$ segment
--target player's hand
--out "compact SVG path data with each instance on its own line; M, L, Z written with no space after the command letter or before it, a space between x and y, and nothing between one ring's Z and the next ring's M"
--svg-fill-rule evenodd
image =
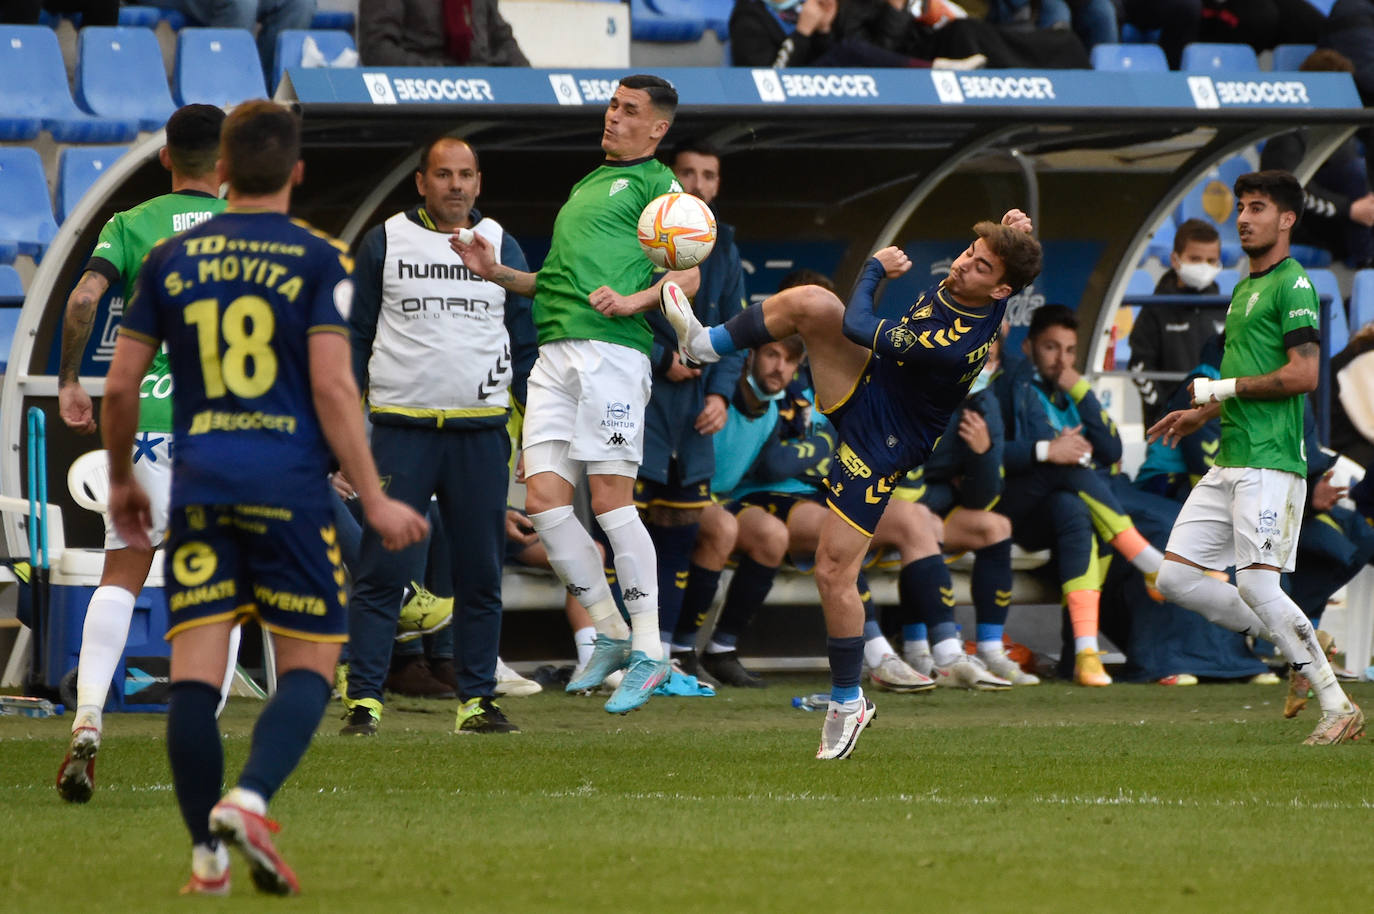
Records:
M1194 408L1190 409L1172 411L1150 427L1146 435L1148 444L1160 440L1169 447L1176 447L1181 439L1203 427L1208 419L1203 409Z
M670 381L680 382L697 378L702 374L701 370L684 365L675 351L672 355L670 365L664 376Z
M970 408L963 408L958 428L958 434L961 440L976 454L983 455L991 449L992 442L986 421L978 411Z
M1320 512L1329 510L1337 504L1347 493L1348 487L1331 485L1330 480L1334 472L1327 470L1314 486L1311 498L1311 502L1314 509Z
M488 279L495 270L498 260L494 247L487 239L475 233L471 243L463 243L456 233L449 237L450 248L460 256L468 270L484 279Z
M889 278L895 278L901 276L910 269L911 265L910 259L900 247L890 246L877 252L872 256L884 267L885 275Z
M1071 366L1065 368L1060 374L1057 383L1058 387L1065 392L1069 391L1082 379L1082 375Z
M111 481L107 503L111 520L119 536L130 548L148 550L153 549L148 531L152 526L151 506L147 494L137 482L132 480L122 483Z
M536 544L540 540L529 519L524 513L517 510L508 508L506 514L506 535L508 539L526 547Z
M333 488L340 498L346 501L349 501L357 498L358 494L352 485L347 479L342 471L334 472L330 477L330 481Z
M1010 209L1002 218L1002 224L1030 233L1033 232L1033 225L1029 215L1018 209Z
M614 317L631 315L638 312L633 303L627 296L624 296L607 286L601 286L589 294L588 299L592 307L604 316Z
M379 500L365 510L367 523L379 534L386 550L398 551L420 541L428 534L429 525L426 519L407 504L383 495Z
M66 425L78 434L87 435L94 433L97 427L94 417L92 400L79 383L74 382L59 386L59 404L61 418Z
M1091 458L1092 448L1089 442L1080 434L1081 426L1077 426L1070 429L1066 429L1050 442L1046 462L1062 465L1079 465Z
M706 395L704 407L694 422L694 429L703 436L712 435L724 428L728 414L728 405L724 397L718 394Z

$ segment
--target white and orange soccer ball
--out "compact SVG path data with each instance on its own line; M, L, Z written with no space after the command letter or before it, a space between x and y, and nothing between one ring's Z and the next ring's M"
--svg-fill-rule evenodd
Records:
M715 219L706 203L696 196L683 192L674 192L661 195L650 202L642 211L638 224L638 240L647 257L660 268L671 270L686 270L702 262L712 251L718 235Z

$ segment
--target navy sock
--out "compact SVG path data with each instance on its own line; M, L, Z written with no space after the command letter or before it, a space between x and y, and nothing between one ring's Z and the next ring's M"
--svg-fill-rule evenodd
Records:
M936 554L912 562L902 567L899 574L899 594L905 621L923 620L927 626L932 644L957 636L954 614L955 604L951 579L942 555Z
M645 525L657 555L659 607L659 631L665 639L675 632L680 616L689 576L690 556L699 528L699 523L671 526Z
M859 685L862 671L864 640L862 636L837 638L831 636L826 640L832 680L831 700L837 702L847 702L858 698L861 694Z
M1012 584L1011 553L1011 540L1007 539L975 551L971 583L972 598L976 611L979 641L1001 640L1002 633L1010 608Z
M183 680L171 683L167 727L167 749L178 803L194 844L211 844L208 816L222 794L224 761L222 744L215 716L220 697L218 689L204 682Z
M778 569L761 564L746 555L740 557L735 574L728 590L714 637L723 644L734 644L743 633L758 606L762 604L771 589Z
M774 337L766 329L762 305L748 307L722 324L734 348L728 351L745 351L774 341ZM730 352L722 351L718 341L720 334L713 332L710 337L713 345L719 355L726 355Z
M695 564L689 564L688 576L677 624L673 631L673 643L676 648L694 645L701 626L705 624L707 614L715 597L721 575L721 570L711 570Z
M269 801L297 765L308 748L329 701L331 685L321 676L312 670L294 669L279 677L277 690L262 711L254 728L249 755L237 785L253 791Z

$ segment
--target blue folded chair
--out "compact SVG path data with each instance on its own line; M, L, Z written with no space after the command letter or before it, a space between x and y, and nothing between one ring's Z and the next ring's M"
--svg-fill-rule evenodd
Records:
M67 82L66 70L55 33L51 29L40 26L0 26L0 140L31 140L38 132L30 126L37 123L60 143L104 143L129 141L138 133L137 120L114 119L92 116L81 111L73 100Z
M38 259L56 234L57 226L53 217L43 165L37 151L28 147L0 147L0 216L0 239L16 244L18 253Z
M247 30L199 28L184 28L179 34L174 70L174 97L179 105L198 103L229 107L250 99L267 98L268 93L258 52L253 36Z
M126 145L106 146L68 147L60 153L58 169L56 216L59 224L64 223L86 192L106 169L128 150Z
M76 95L78 103L91 113L117 119L135 121L142 130L151 131L159 129L175 109L166 79L161 51L154 33L147 28L131 27L91 27L82 30L79 37L76 76Z

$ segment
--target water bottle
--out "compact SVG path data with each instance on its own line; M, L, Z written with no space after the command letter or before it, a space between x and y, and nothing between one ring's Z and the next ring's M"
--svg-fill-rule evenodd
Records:
M824 711L828 709L830 698L829 693L816 693L805 696L792 698L792 707L806 711Z
M0 715L19 715L37 718L44 718L62 714L65 710L62 705L56 705L45 699L35 697L19 696L0 696Z

